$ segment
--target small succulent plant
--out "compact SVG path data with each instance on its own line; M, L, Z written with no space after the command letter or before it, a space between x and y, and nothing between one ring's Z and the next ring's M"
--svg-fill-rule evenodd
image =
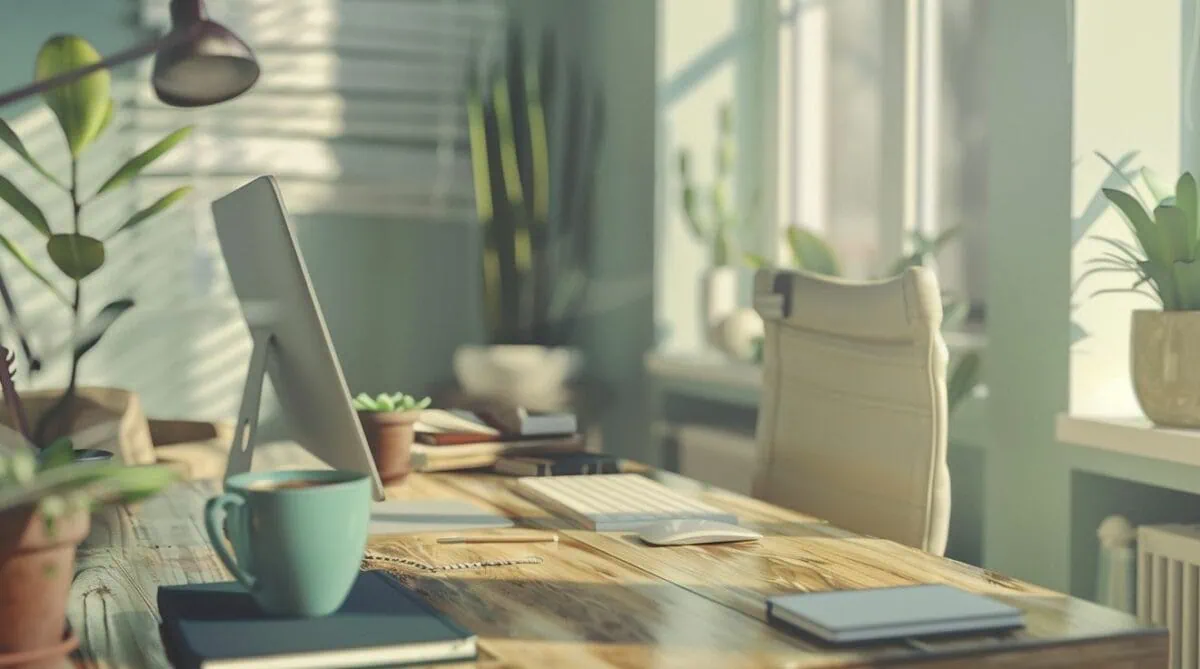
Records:
M386 412L419 410L428 407L432 400L428 397L418 400L412 396L400 392L391 394L382 393L373 398L364 392L353 398L353 406L356 411L375 412Z

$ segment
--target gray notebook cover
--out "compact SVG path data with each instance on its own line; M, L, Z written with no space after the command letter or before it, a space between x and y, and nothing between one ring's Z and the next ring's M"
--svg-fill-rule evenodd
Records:
M1022 625L1022 610L1004 603L946 585L925 585L784 595L768 598L768 613L770 617L781 620L829 641L859 641L1014 628Z

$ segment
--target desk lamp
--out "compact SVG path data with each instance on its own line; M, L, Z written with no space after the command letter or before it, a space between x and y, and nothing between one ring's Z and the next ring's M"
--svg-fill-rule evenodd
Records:
M163 36L121 52L101 61L0 94L0 107L74 81L98 70L109 69L156 53L152 82L157 97L166 104L177 107L199 107L220 103L236 97L251 88L259 77L260 69L251 49L229 29L207 18L203 0L170 0L172 29Z

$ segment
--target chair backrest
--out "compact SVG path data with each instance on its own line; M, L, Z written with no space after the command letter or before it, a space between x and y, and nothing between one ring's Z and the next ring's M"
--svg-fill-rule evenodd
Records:
M753 490L756 497L824 519L849 531L890 539L940 555L944 552L948 532L950 483L946 460L947 406L945 379L947 353L940 331L942 307L936 276L926 268L912 268L892 280L852 282L797 271L760 270L755 277L754 301L765 325L763 388L756 433L761 456Z

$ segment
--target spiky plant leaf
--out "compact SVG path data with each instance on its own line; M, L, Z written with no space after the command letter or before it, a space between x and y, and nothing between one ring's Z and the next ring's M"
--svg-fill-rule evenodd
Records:
M376 404L379 411L393 411L395 408L395 404L391 397L385 393L381 393L376 398Z
M40 468L43 470L51 469L69 464L74 461L75 453L72 440L68 437L60 437L40 452Z
M979 384L981 375L981 355L976 351L969 351L959 359L950 373L946 387L948 412L952 414L962 401L971 395L971 394Z
M1163 265L1169 265L1171 257L1166 247L1166 243L1162 232L1149 215L1133 197L1123 191L1107 188L1102 190L1108 198L1123 214L1144 253L1149 261Z
M1200 310L1200 259L1190 261L1177 261L1174 266L1174 275L1180 301L1179 310L1192 311Z
M1192 227L1183 211L1177 207L1164 205L1155 208L1155 221L1164 242L1164 248L1166 255L1170 262L1194 260L1193 236Z

